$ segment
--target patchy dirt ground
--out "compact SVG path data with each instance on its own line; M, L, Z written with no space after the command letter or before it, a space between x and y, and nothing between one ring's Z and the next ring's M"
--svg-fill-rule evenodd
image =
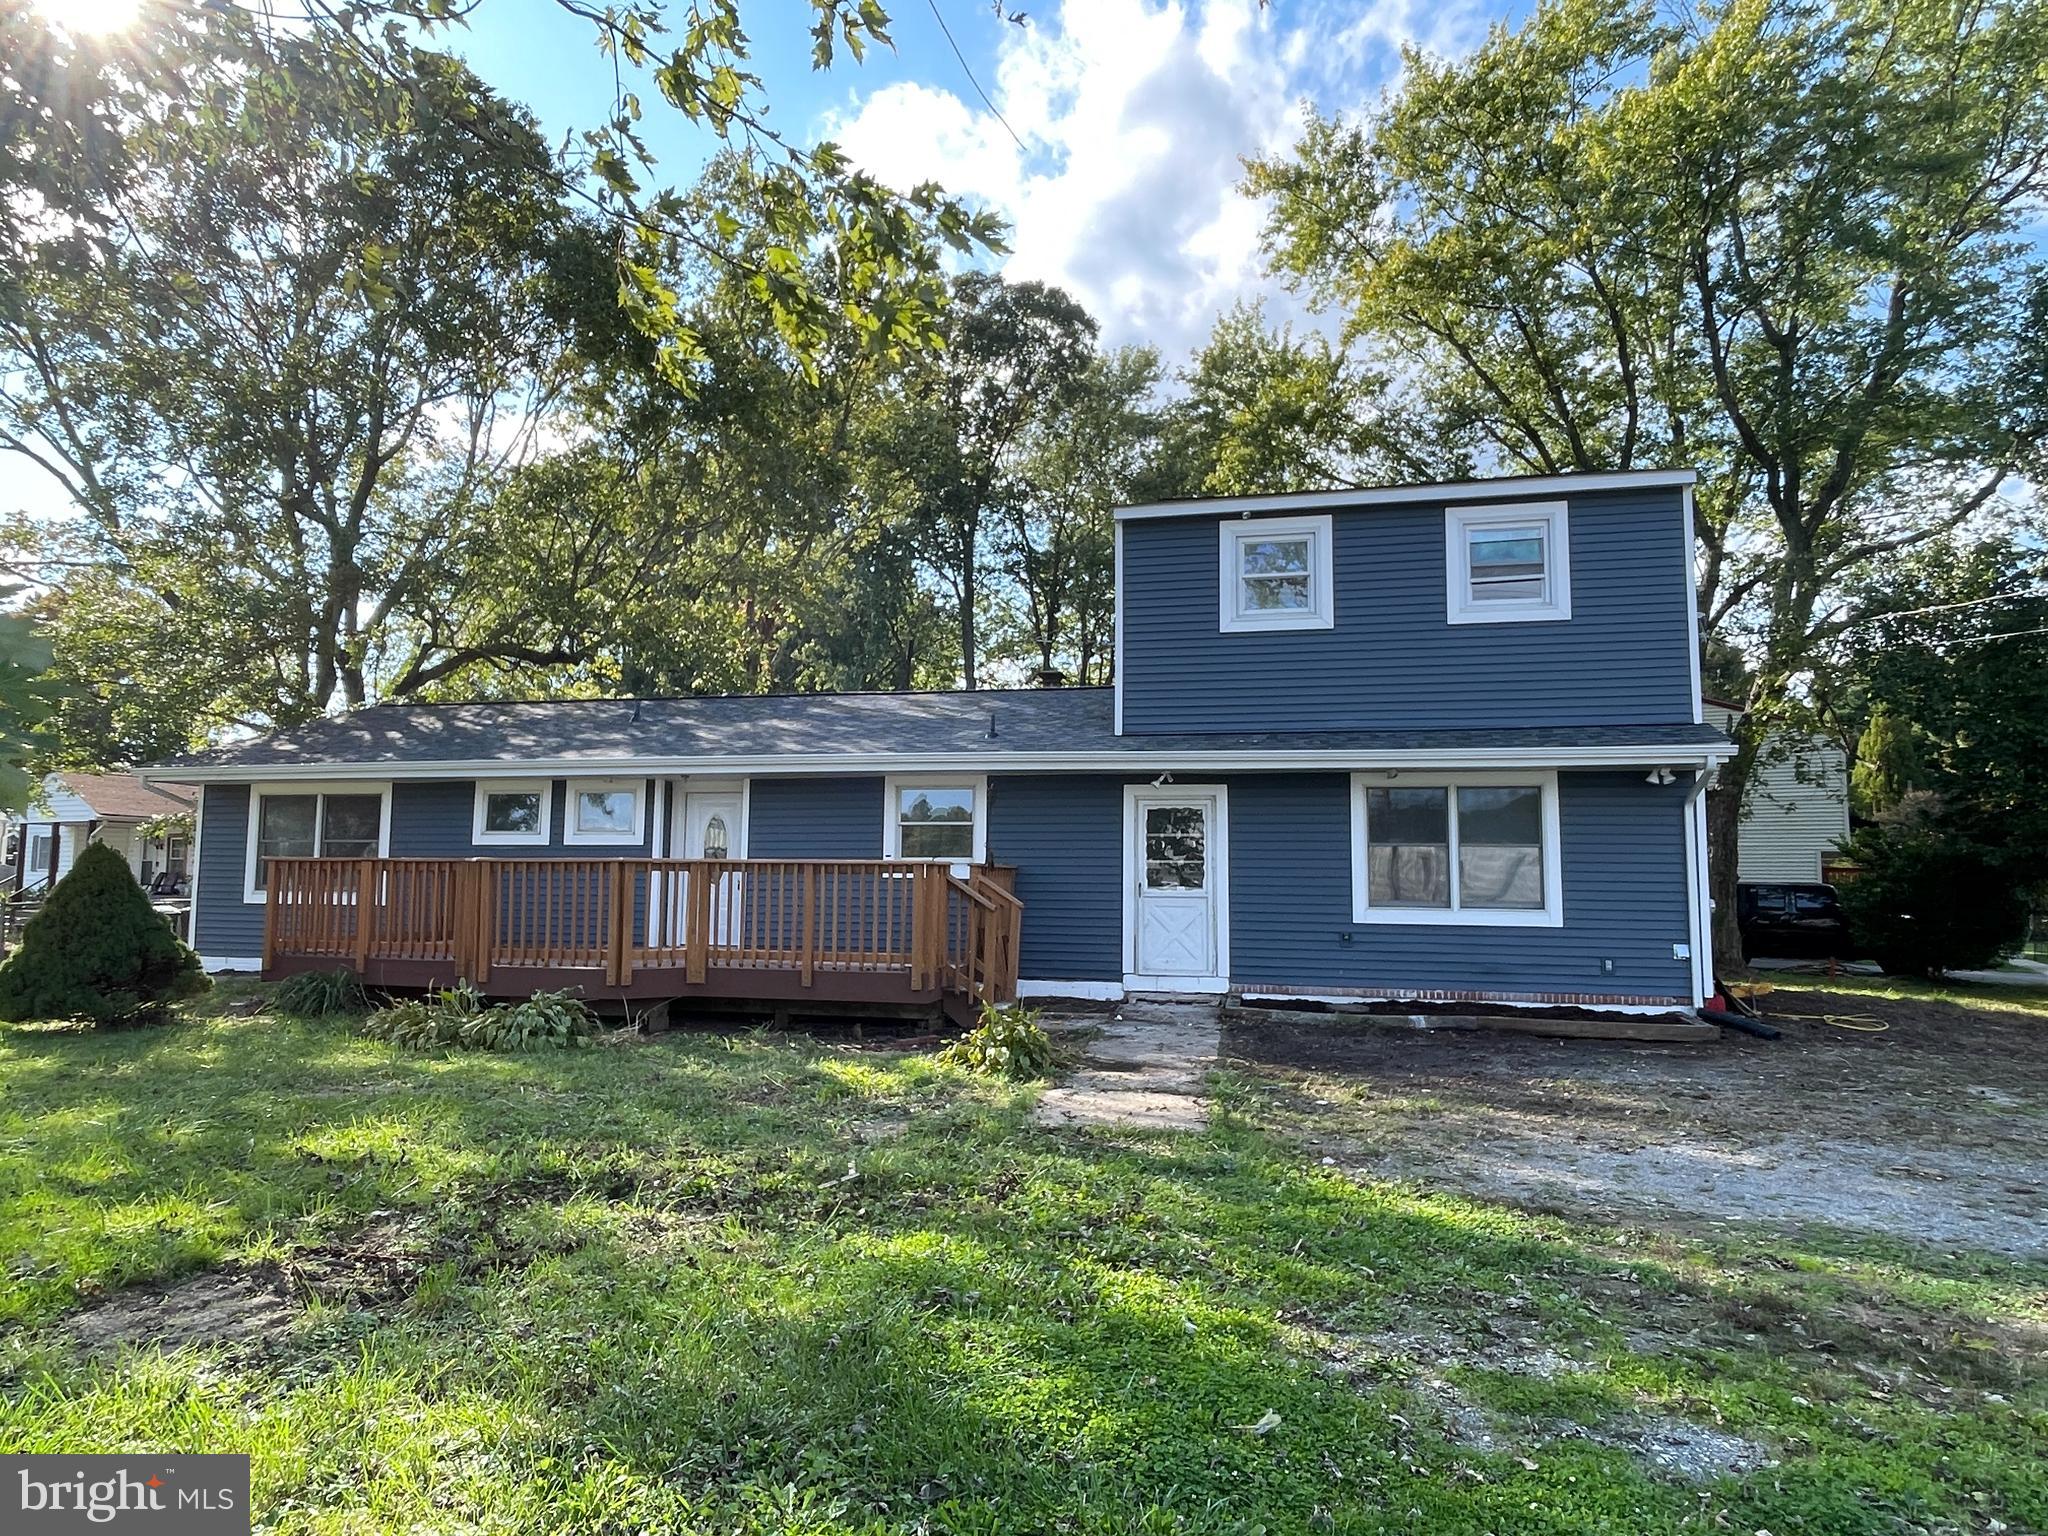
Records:
M1849 994L1779 992L1766 1001L1785 1037L1775 1043L1730 1035L1712 1044L1674 1046L1405 1031L1339 1024L1269 1023L1233 1029L1224 1041L1224 1064L1250 1071L1278 1092L1282 1117L1309 1150L1384 1177L1411 1178L1539 1208L1687 1224L1730 1222L1827 1225L1951 1247L2030 1255L2048 1252L2048 1017ZM1854 1031L1793 1014L1875 1017L1889 1026L1882 1034Z

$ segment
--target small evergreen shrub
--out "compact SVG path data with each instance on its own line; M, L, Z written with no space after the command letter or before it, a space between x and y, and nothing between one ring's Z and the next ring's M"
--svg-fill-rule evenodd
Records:
M25 925L18 948L0 967L0 1020L79 1019L103 1026L151 1022L164 1016L168 1003L200 993L210 984L195 953L177 938L168 921L153 909L122 856L106 844L91 844L51 891L40 912Z
M1857 947L1891 974L1922 977L1995 966L2018 949L2026 934L2033 892L2011 869L2007 851L1983 845L1951 825L1932 795L1910 795L1880 823L1859 831L1843 845L1844 854L1859 867L1857 877L1842 884L1839 895Z
M1039 1022L1039 1012L1014 1003L1003 1006L985 1005L978 1025L940 1051L937 1059L968 1070L1018 1081L1037 1079L1048 1075L1054 1063L1053 1044Z
M409 1049L445 1047L502 1052L520 1052L588 1046L601 1028L594 1014L571 991L538 992L526 1000L510 1004L487 1004L480 991L465 982L396 1003L371 1014L363 1023L363 1033Z
M278 984L271 994L270 1010L277 1013L307 1017L322 1017L365 1012L369 1005L369 999L358 976L349 969L299 972Z

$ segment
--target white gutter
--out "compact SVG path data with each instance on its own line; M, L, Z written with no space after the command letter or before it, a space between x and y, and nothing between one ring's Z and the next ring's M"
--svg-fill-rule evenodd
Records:
M1726 757L1728 748L1714 745L1605 745L1601 746L1387 750L1144 750L1077 752L868 753L738 756L533 758L256 764L246 763L140 769L138 777L191 784L318 780L464 779L518 774L530 777L605 777L622 775L723 774L728 776L835 775L936 771L1011 772L1076 772L1243 771L1498 768L1628 768L1661 766L1712 769Z
M1582 492L1691 487L1698 478L1693 470L1646 470L1640 471L1498 478L1464 482L1170 501L1115 508L1114 520L1230 515L1396 505L1430 504L1448 501L1529 497Z

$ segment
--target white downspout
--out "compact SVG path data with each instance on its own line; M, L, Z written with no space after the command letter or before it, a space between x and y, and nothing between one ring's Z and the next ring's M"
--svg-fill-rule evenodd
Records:
M1695 1007L1703 1005L1712 989L1712 927L1710 865L1708 855L1708 834L1704 796L1718 779L1719 761L1711 758L1696 772L1684 804L1688 870L1689 909L1691 920L1691 968Z

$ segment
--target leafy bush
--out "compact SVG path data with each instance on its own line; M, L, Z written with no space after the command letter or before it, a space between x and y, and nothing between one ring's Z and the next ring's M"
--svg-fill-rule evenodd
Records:
M1947 824L1933 796L1911 794L1884 822L1857 833L1844 846L1844 852L1860 869L1855 879L1844 883L1839 894L1857 946L1892 974L1929 977L1995 965L2016 951L2026 932L2033 892L2014 872L2004 851L1976 843Z
M526 1000L510 1004L487 1005L480 991L465 982L413 999L407 999L375 1012L363 1022L363 1033L413 1050L444 1046L500 1052L517 1052L585 1046L600 1030L596 1016L571 992L538 992Z
M164 1016L167 1003L201 992L210 984L195 953L177 938L166 919L155 911L121 855L105 844L88 845L23 931L19 947L0 967L0 1020L85 1019L101 1026L148 1022Z
M369 999L358 976L348 969L300 972L282 981L271 994L270 1007L274 1012L307 1017L320 1017L363 1012L369 1005Z
M1049 1074L1055 1057L1052 1042L1040 1025L1038 1012L1015 1003L1004 1006L985 1005L978 1026L945 1047L937 1059L972 1071L1021 1081L1041 1078Z

